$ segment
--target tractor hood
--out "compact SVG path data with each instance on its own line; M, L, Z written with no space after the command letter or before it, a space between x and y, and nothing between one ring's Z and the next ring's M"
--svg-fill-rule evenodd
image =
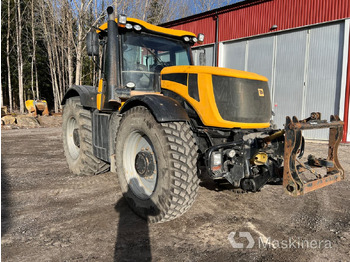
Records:
M172 66L170 67L165 67L161 72L162 75L165 74L181 73L190 74L206 74L231 77L249 79L263 81L267 82L269 80L265 77L254 73L244 71L226 68L219 67L203 66Z
M197 113L204 125L216 127L231 128L242 128L249 129L266 128L270 126L271 110L270 94L266 77L261 76L257 74L233 69L204 66L174 66L164 68L161 72L161 88L171 91L184 98L193 108Z

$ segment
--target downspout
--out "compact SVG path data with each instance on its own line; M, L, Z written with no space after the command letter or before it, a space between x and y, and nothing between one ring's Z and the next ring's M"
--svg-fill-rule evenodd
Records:
M349 141L349 137L347 137L349 125L349 117L350 99L350 49L348 52L348 59L347 78L346 85L345 100L344 113L344 117L343 121L344 121L343 133L343 137L342 142L347 142L348 139ZM350 39L349 37L349 41L350 43Z
M215 22L216 20L215 31L215 42L214 47L213 58L214 66L217 67L218 65L218 49L219 33L219 16L216 11L216 13L214 17Z

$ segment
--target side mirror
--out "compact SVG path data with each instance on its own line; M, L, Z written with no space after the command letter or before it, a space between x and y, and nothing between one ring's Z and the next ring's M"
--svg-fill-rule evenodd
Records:
M87 35L86 39L87 53L90 56L98 56L99 54L99 47L98 34L94 31L90 31Z

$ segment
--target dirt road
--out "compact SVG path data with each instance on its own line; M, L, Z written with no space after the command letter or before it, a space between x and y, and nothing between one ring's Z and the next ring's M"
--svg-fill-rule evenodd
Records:
M1 141L2 237L1 245L2 261L208 261L350 261L350 145L341 145L339 155L347 176L345 181L299 198L293 198L284 194L281 186L268 185L259 193L243 194L239 195L229 191L217 192L201 186L195 204L184 216L169 223L148 225L130 211L126 203L121 197L116 177L111 173L90 177L76 177L69 172L63 153L60 128L41 128L37 129L2 130ZM327 145L311 144L313 151L326 150ZM246 247L253 243L238 232L248 232L254 241L253 248ZM230 239L243 244L244 248L233 248L228 238L230 234ZM236 232L235 238L231 232Z

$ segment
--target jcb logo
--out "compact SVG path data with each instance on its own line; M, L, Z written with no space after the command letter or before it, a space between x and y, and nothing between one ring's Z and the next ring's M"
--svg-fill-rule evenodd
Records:
M238 236L241 238L246 238L248 241L248 245L245 247L247 248L253 248L255 242L250 233L248 232L239 232ZM244 248L244 247L243 243L237 242L236 242L234 237L235 237L236 232L232 232L228 235L228 239L233 248L237 248L241 249Z
M258 91L259 96L264 96L264 90L259 88Z

